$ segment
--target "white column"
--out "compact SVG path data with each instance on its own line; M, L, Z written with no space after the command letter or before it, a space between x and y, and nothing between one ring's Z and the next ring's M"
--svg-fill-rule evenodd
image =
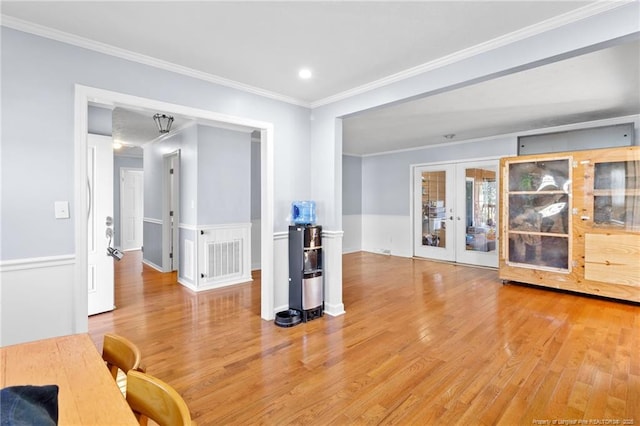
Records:
M343 231L323 231L322 238L324 261L323 269L324 279L324 285L325 313L332 316L338 316L344 314L345 312L342 296L342 249Z

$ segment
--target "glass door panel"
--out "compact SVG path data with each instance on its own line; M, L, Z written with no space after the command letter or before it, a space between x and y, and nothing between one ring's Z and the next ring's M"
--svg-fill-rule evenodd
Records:
M464 208L457 209L456 222L456 243L457 251L456 260L460 262L485 266L497 267L497 244L498 190L498 162L494 160L458 164L457 181L464 182L464 188L458 185L459 192L457 205Z
M446 194L446 172L442 170L430 172L423 172L421 176L422 184L423 220L423 230L422 245L442 247L446 247L446 238L441 238L446 229L446 208L445 204Z
M448 225L451 221L453 208L453 186L454 173L451 164L442 166L424 166L416 169L414 182L416 211L415 218L416 240L414 246L414 251L416 256L432 258L442 260L453 260L456 254L450 249L453 245L452 232L448 232Z

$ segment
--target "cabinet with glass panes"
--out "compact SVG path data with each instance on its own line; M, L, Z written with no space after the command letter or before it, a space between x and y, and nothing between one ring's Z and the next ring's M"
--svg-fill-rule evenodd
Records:
M501 163L501 191L500 214L499 275L503 282L513 281L626 300L640 302L640 147L628 147L502 158Z

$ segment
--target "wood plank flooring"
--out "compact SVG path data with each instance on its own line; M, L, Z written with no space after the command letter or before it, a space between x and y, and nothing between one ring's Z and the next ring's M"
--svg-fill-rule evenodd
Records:
M556 424L640 424L640 306L518 285L502 285L494 270L366 253L347 254L343 261L343 298L347 314L339 317L327 316L286 329L260 319L260 279L254 272L254 282L197 294L177 284L175 274L162 274L140 264L140 252L128 252L116 268L116 311L89 317L89 331L100 350L104 332L119 333L139 344L148 373L171 383L186 400L194 419L201 425L295 424L324 425L379 424L418 425L509 425Z

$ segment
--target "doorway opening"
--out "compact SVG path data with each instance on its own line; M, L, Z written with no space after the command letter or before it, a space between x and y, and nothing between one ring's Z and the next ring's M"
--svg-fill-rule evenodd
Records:
M274 184L273 124L242 117L238 117L130 95L79 85L75 86L75 135L74 139L75 165L75 224L77 260L74 272L73 308L74 312L73 322L76 332L86 332L88 328L87 307L87 256L88 234L82 211L87 212L88 200L84 178L87 174L87 151L86 140L88 132L88 106L93 105L111 108L118 106L133 108L167 111L224 126L232 126L260 132L261 194L261 293L261 317L266 320L274 319L273 258L273 242L274 206L273 202Z

